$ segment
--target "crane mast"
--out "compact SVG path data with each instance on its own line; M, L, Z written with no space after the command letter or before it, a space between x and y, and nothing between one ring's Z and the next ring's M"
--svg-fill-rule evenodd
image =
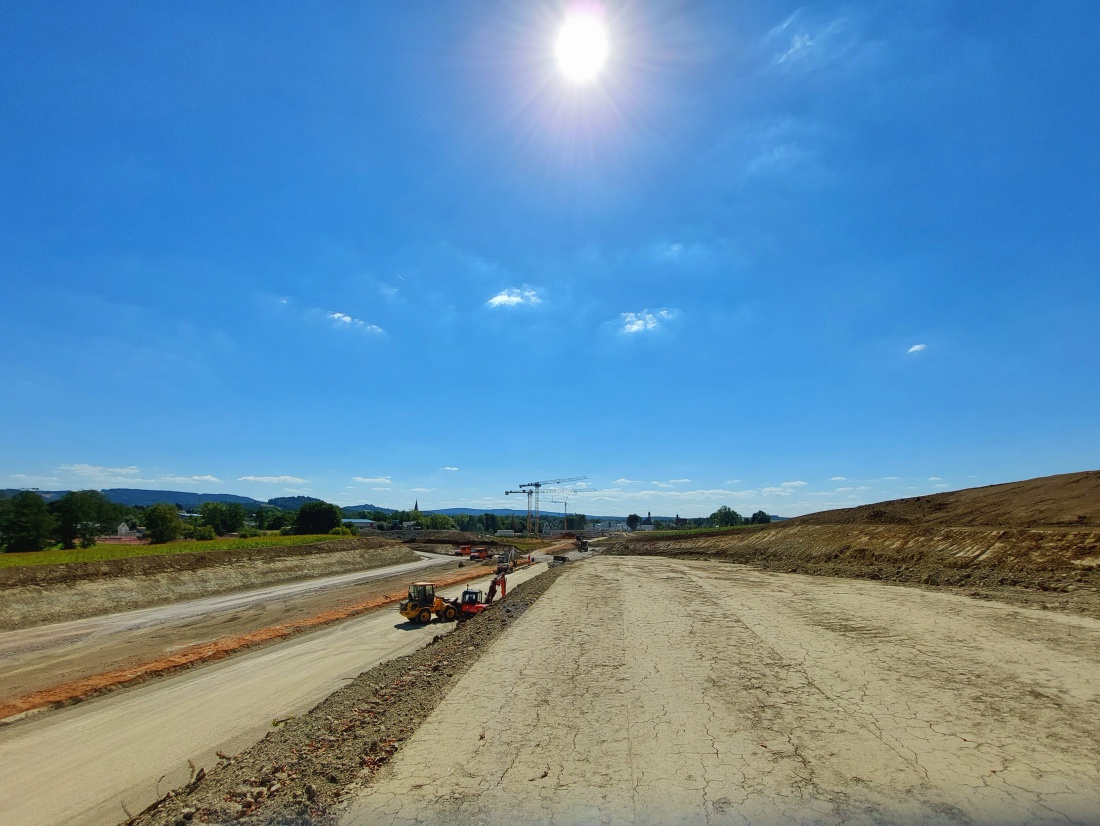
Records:
M528 494L528 532L530 533L532 518L535 535L539 535L540 531L539 517L540 511L540 490L544 486L570 483L585 480L586 476L562 478L519 484L519 490Z

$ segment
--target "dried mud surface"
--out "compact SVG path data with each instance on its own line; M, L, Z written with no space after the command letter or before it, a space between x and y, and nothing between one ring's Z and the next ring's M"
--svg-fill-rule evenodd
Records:
M659 532L606 542L603 552L615 555L641 555L747 564L767 571L877 580L893 584L933 588L1040 609L1064 611L1100 618L1100 530L1055 528L1039 529L965 528L905 525L811 524L795 520L775 525L713 534L663 537Z
M368 779L391 758L477 660L554 583L562 571L559 567L518 586L502 601L413 654L380 665L364 673L314 707L306 716L274 722L275 730L257 744L236 755L225 755L217 767L199 776L126 823L136 826L194 823L221 823L336 824L334 812L352 782Z

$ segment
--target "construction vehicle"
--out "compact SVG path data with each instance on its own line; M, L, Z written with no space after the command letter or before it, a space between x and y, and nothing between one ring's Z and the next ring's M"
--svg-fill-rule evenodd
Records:
M484 546L478 546L473 548L470 554L470 561L476 561L488 559L489 553L489 549Z
M497 574L513 572L519 568L531 565L533 561L530 555L520 555L515 547L513 547L501 553L497 554L496 559L497 566L496 570Z
M453 602L444 599L435 593L435 583L419 582L409 585L408 598L400 603L399 609L402 616L421 624L427 624L431 622L433 614L446 622L455 621L458 617L458 609Z
M462 556L469 555L472 551L472 545L462 545L453 553L458 556Z
M461 621L468 619L476 615L485 609L488 605L484 598L484 591L467 588L463 593L458 604L458 613L457 618Z

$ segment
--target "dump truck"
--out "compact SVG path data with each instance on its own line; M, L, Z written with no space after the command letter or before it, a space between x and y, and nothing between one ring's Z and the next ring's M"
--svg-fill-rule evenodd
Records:
M455 621L458 617L458 609L453 602L444 599L435 593L435 584L428 582L420 582L410 584L407 599L401 602L399 608L400 614L410 620L423 624L430 623L434 615L447 622Z

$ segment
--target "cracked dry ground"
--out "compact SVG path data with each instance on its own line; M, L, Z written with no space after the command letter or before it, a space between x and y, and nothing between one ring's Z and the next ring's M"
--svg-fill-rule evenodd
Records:
M344 826L417 823L755 823L1100 823L1100 622L943 594L857 581L761 572L721 563L601 557L574 567L476 663L389 765L357 792L340 819Z

